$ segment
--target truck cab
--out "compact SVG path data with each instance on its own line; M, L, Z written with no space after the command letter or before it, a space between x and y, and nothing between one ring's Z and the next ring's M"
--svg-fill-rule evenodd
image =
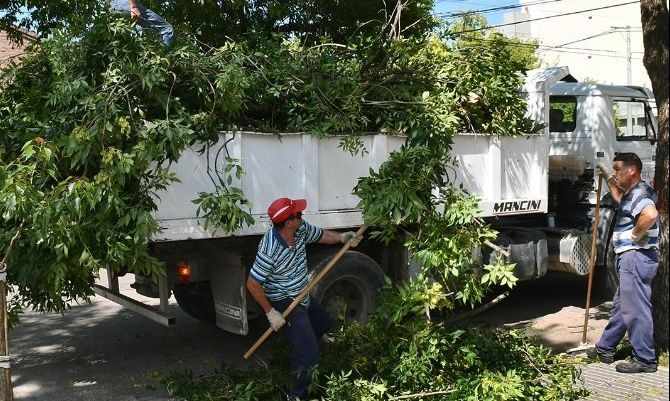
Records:
M591 233L599 179L594 167L599 161L611 168L615 156L620 153L633 152L639 156L643 164L641 177L653 187L658 124L651 105L650 90L639 87L619 86L572 82L558 82L550 89L549 126L550 159L549 184L549 213L559 227L570 227L585 233ZM616 290L617 280L614 265L614 254L610 242L616 205L609 195L607 185L602 181L601 204L597 238L596 275L602 279L596 283L610 296Z
M597 162L603 162L609 166L617 153L634 152L639 156L643 163L642 179L653 184L655 156L655 144L658 125L645 91L625 86L600 85L585 83L559 82L552 87L550 93L550 157L556 155L568 155L583 158L587 169L592 170Z

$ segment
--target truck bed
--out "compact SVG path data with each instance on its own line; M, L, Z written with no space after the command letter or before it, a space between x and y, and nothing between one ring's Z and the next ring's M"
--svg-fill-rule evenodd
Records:
M232 236L262 235L270 226L265 210L272 200L279 197L306 198L309 205L304 213L308 221L321 227L334 229L354 227L362 224L361 212L357 207L359 199L351 193L359 177L367 176L370 168L377 170L392 151L399 149L405 141L405 137L383 134L363 135L362 139L368 153L354 156L338 147L341 138L335 136L319 138L306 134L289 134L277 135L252 132L222 133L218 143L200 154L203 145L197 145L185 151L171 169L180 180L158 195L158 208L155 215L162 229L154 238L155 241L171 241L231 236L211 227L204 229L204 220L196 216L197 206L192 201L201 192L215 192L216 170L222 175L225 156L238 159L246 174L238 181L234 176L232 185L242 189L247 199L251 201L255 224L236 230ZM465 134L456 136L452 150L459 164L449 172L449 181L461 184L473 194L479 197L483 217L501 215L547 212L547 183L548 145L546 133L542 130L542 134L505 137Z

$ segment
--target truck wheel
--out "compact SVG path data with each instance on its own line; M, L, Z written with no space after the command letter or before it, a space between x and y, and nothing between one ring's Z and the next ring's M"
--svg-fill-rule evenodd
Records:
M208 324L215 324L216 318L213 296L209 282L198 282L183 284L176 284L173 290L177 302L186 314Z
M361 323L367 323L368 315L375 311L375 298L377 290L384 284L384 273L374 260L359 252L350 251L345 254L323 279L314 287L311 294L330 312L336 322L336 326L357 321ZM321 261L314 271L314 277L324 267L332 257L327 257Z

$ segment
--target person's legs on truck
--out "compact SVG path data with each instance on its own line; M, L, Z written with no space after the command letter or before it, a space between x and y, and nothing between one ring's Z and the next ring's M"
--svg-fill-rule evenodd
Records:
M171 46L174 40L174 29L164 18L146 7L139 1L136 2L141 14L141 18L137 22L138 26L145 28L152 29L158 32L161 36L163 44L167 47ZM131 7L129 0L110 0L110 10L129 16Z

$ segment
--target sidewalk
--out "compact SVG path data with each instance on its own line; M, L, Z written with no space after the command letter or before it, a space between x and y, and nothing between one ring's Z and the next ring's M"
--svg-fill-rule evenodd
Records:
M652 401L666 401L670 400L669 389L669 372L667 367L659 367L658 371L654 373L627 374L616 372L614 364L609 365L598 362L582 366L582 377L586 387L592 394L582 400L587 401L617 401L621 400Z

